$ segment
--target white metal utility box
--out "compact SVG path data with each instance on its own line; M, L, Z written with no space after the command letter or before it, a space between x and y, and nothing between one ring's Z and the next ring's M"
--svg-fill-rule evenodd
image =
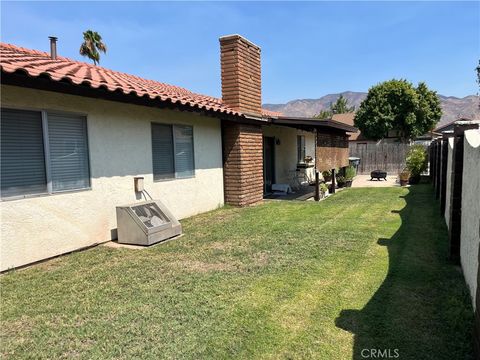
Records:
M159 201L145 201L123 206L116 207L118 243L141 245L148 246L181 234L182 232L182 226L164 205Z

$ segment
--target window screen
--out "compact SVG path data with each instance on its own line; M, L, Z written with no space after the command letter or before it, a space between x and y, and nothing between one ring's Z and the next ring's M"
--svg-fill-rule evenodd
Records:
M1 109L1 196L3 197L41 193L47 192L47 187L45 163L43 135L41 112L6 109Z
M154 180L173 178L175 174L174 165L173 139L172 132L172 125L152 124L152 147L153 169Z
M297 135L297 159L298 163L303 163L305 160L305 136L303 135Z
M90 181L88 157L87 130L85 117L48 113L48 130L52 185L53 192L86 188L90 186Z
M176 176L180 178L185 177L189 177L194 175L194 165L193 142L193 131L192 127L188 126L181 126L175 125L174 128L175 152L175 164Z

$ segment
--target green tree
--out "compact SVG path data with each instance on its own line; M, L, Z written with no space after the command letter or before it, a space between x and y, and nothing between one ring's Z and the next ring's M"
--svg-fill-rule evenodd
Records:
M83 32L83 37L84 41L81 45L79 51L82 56L86 56L92 60L93 60L94 64L95 65L100 62L100 52L106 53L107 49L106 44L102 42L102 38L97 32L90 30L86 30L88 31Z
M314 118L321 119L326 119L331 117L332 116L332 112L329 110L321 110L318 114L314 115Z
M335 114L351 113L355 111L355 106L350 107L349 105L348 107L348 100L342 95L340 95L340 96L334 104L330 104L330 110Z
M355 118L355 125L366 137L375 140L383 139L391 129L399 132L402 141L407 141L421 135L433 129L441 117L442 113L439 99L436 92L429 90L425 83L421 83L415 88L412 83L405 80L397 80L393 79L379 84L369 89L366 99L361 104Z
M476 68L477 76L477 82L479 86L479 91L480 89L480 61L479 59L479 64ZM478 106L479 106L480 109L480 101Z
M479 90L480 88L480 61L479 59L479 64L476 68L477 76L477 82L479 85Z
M329 109L327 110L322 110L316 115L313 117L320 119L324 119L329 118L334 114L346 113L350 113L355 111L355 106L350 107L349 105L348 107L348 99L347 99L342 95L340 95L340 96L336 101L335 103L330 103Z

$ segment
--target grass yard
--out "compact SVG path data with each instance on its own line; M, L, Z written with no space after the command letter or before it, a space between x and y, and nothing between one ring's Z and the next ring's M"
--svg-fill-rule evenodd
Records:
M473 314L461 271L447 262L447 232L429 185L418 185L409 189L397 188L347 189L322 202L271 202L247 209L225 208L182 221L186 235L180 239L142 250L114 249L102 246L55 259L32 267L1 276L1 349L3 358L54 358L117 359L150 358L225 359L270 358L362 359L362 349L389 349L393 357L398 350L399 359L473 359L471 340Z

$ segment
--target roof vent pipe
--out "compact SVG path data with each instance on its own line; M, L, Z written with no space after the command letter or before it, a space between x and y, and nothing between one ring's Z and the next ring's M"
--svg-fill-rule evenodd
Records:
M51 36L49 36L50 42L50 51L51 59L56 60L57 56L57 48L56 44L57 40L57 37Z

